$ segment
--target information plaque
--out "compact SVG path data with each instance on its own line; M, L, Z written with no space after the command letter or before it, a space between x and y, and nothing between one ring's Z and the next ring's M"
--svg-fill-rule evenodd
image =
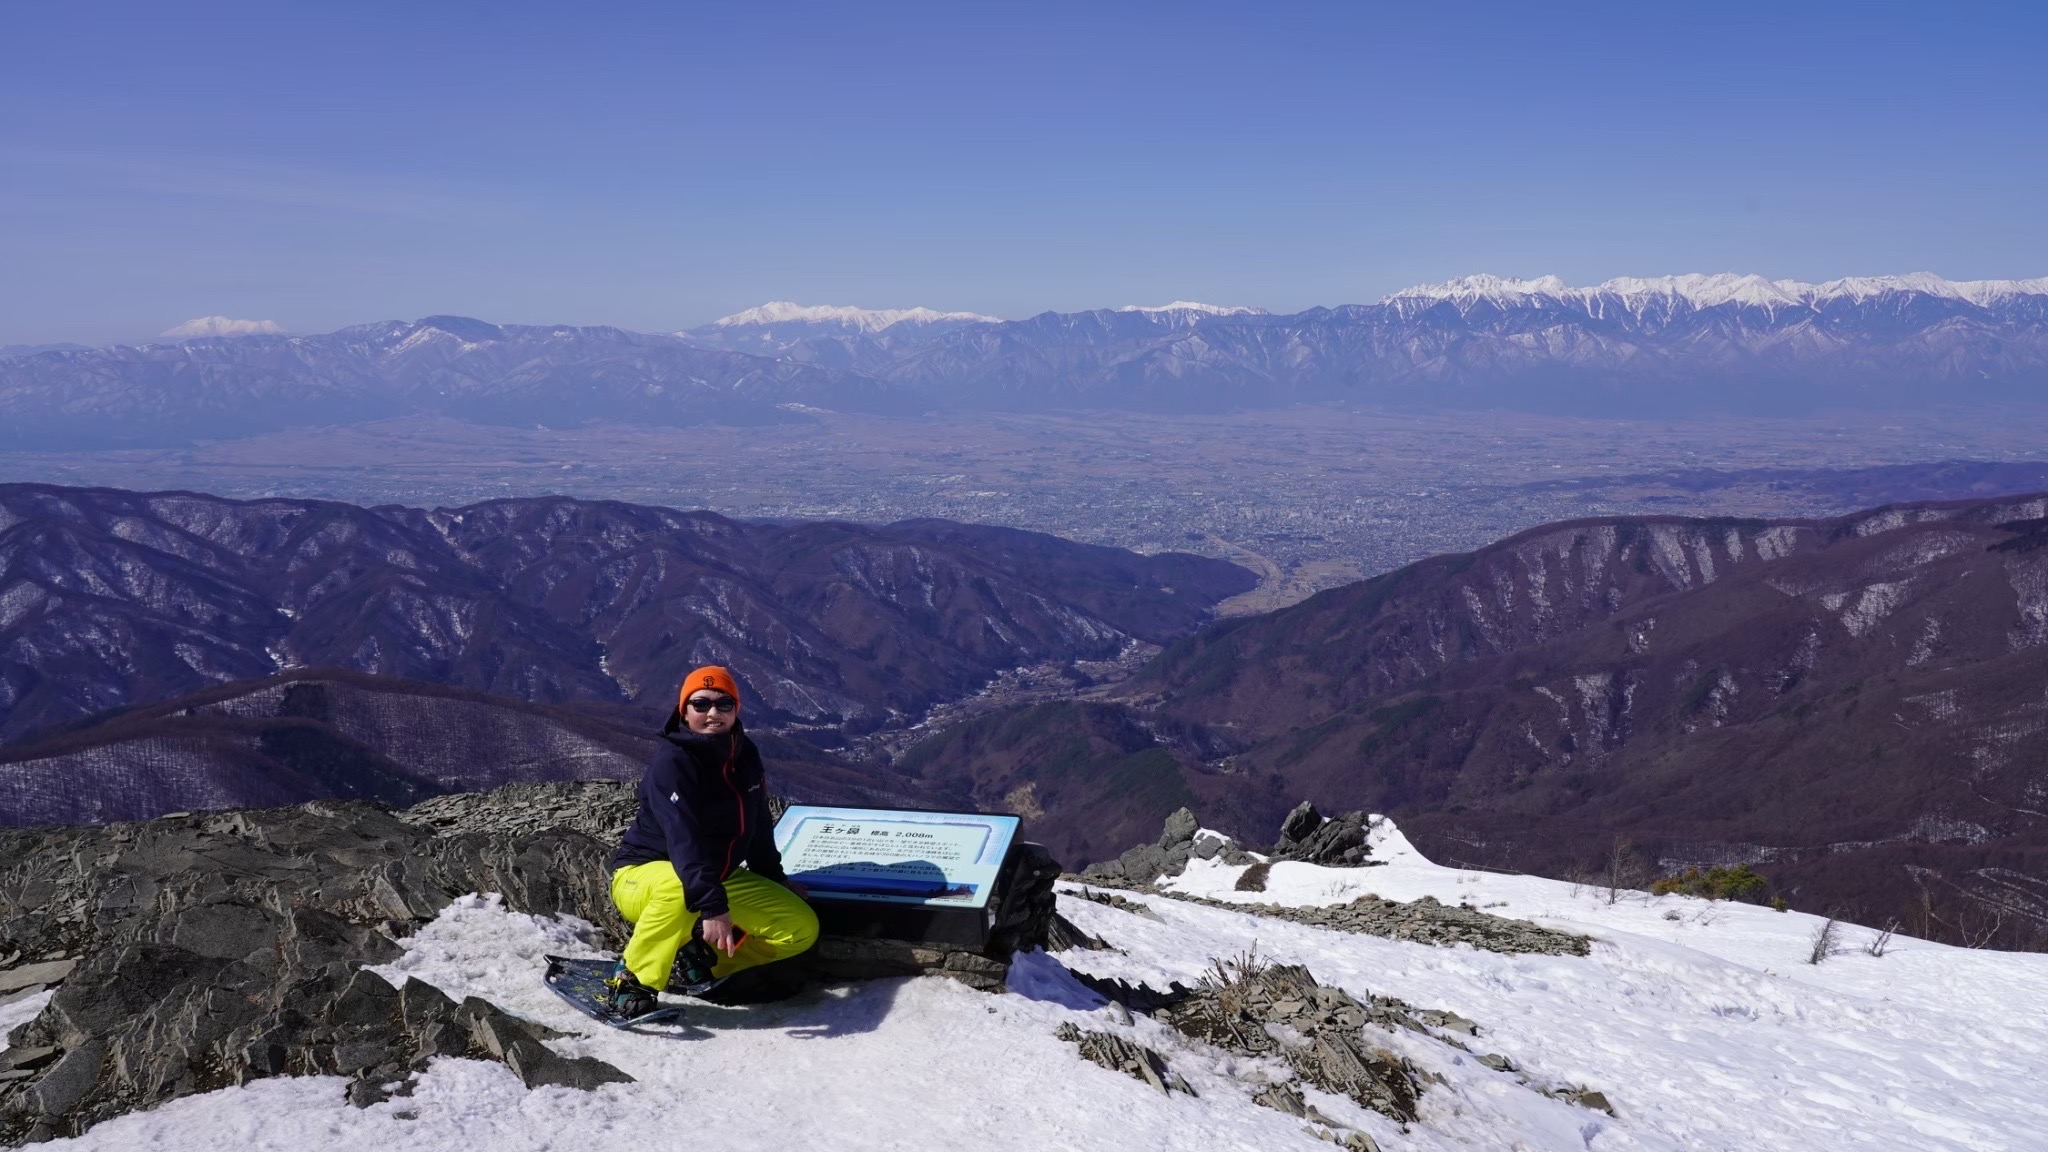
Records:
M808 891L825 929L833 934L937 941L978 947L986 938L991 899L996 896L1020 821L1013 815L791 805L776 824L775 839L786 873Z

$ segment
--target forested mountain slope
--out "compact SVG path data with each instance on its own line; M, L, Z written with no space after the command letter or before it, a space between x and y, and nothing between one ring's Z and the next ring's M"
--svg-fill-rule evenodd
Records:
M1630 519L1548 525L1473 553L1438 557L1265 616L1221 622L1171 646L1116 699L1069 718L996 716L913 751L905 764L989 800L1014 795L1065 816L1080 854L1100 858L1115 838L1095 834L1106 770L1144 768L1135 793L1157 809L1197 796L1256 844L1269 839L1285 806L1304 794L1329 810L1364 808L1398 814L1420 843L1448 860L1561 874L1600 867L1623 836L1667 868L1750 860L1806 905L1845 904L1876 920L1911 910L1989 924L2048 924L2048 589L2048 499L2027 498L1891 507L1832 520L1787 522ZM1089 773L1000 749L1047 746L1090 732Z

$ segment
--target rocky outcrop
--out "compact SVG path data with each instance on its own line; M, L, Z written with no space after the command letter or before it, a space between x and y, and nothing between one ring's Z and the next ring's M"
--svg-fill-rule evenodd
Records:
M501 1060L527 1083L593 1087L626 1077L601 1061L561 1057L543 1043L557 1034L475 998L459 1004L417 980L397 988L363 967L396 960L400 941L462 894L499 893L510 909L544 915L572 914L596 926L589 944L616 951L626 934L608 899L609 863L622 813L617 786L566 784L514 788L396 813L370 803L319 802L290 808L220 812L104 826L0 830L0 974L0 995L27 995L57 985L42 1013L10 1034L0 1070L0 1140L15 1142L75 1135L105 1118L265 1076L326 1074L350 1077L349 1098L360 1105L406 1092L410 1074L436 1054ZM1056 915L1052 884L1060 869L1042 849L1024 844L1004 875L990 945L979 952L900 941L822 939L811 960L767 967L783 995L806 980L932 974L999 991L1014 951L1047 945ZM750 996L775 994L755 979Z
M1054 1032L1058 1039L1076 1044L1083 1059L1143 1081L1163 1093L1178 1092L1195 1095L1184 1079L1172 1071L1164 1058L1157 1051L1111 1033L1081 1030L1072 1023L1064 1023Z
M502 1059L528 1083L598 1084L624 1076L607 1065L559 1057L539 1043L546 1033L477 999L459 1005L415 980L398 989L362 967L398 957L396 941L465 892L500 892L510 907L537 912L570 912L599 924L607 921L604 855L588 837L569 831L440 837L371 804L322 802L293 808L180 817L135 824L0 832L0 859L15 862L0 872L0 949L34 955L62 954L77 958L43 1012L9 1036L10 1051L52 1049L46 1065L0 1084L0 1136L13 1142L73 1135L110 1116L198 1092L283 1073L351 1076L351 1098L366 1103L435 1054ZM18 981L56 977L50 966L14 970Z
M1255 1056L1278 1055L1302 1080L1404 1123L1413 1121L1423 1083L1408 1061L1366 1040L1364 1026L1403 1027L1429 1034L1400 1001L1375 998L1364 1004L1343 989L1321 986L1305 967L1290 965L1260 966L1248 956L1243 964L1218 964L1218 978L1204 982L1181 1002L1160 1012L1160 1019L1179 1032L1236 1053Z
M1183 807L1169 815L1157 843L1133 847L1112 860L1099 862L1086 869L1080 877L1087 882L1117 887L1151 885L1163 876L1177 876L1184 870L1189 860L1219 858L1230 864L1250 863L1252 859L1235 841L1215 833L1201 834L1199 821L1190 809Z
M1116 887L1145 887L1182 872L1190 859L1218 859L1229 865L1264 864L1280 860L1292 860L1334 867L1360 866L1381 863L1370 859L1369 835L1378 818L1360 811L1326 819L1306 800L1289 813L1282 826L1279 840L1263 862L1258 860L1231 839L1213 832L1201 833L1198 818L1185 806L1169 816L1158 842L1131 848L1114 859L1093 864L1080 875L1084 881Z
M1357 810L1334 818L1324 818L1309 801L1303 801L1283 822L1279 839L1269 854L1271 860L1292 860L1333 867L1356 866L1381 862L1370 860L1369 833L1380 818Z
M1408 903L1367 896L1336 907L1229 903L1153 887L1160 878L1179 874L1190 858L1221 857L1226 863L1249 864L1234 886L1241 891L1264 891L1274 862L1285 860L1340 867L1382 864L1369 858L1369 834L1379 818L1358 811L1325 820L1310 802L1302 802L1284 820L1279 841L1268 858L1259 859L1212 833L1197 840L1198 819L1185 807L1170 816L1158 844L1136 847L1116 859L1088 867L1078 878L1085 884L1135 889L1170 898L1328 928L1444 946L1465 943L1494 952L1585 955L1590 945L1585 938L1490 914L1465 906L1447 906L1428 896ZM1077 896L1151 916L1144 905L1113 894L1083 889Z
M637 813L636 784L628 781L587 781L583 782L513 784L487 792L468 792L430 798L396 813L398 819L442 835L472 834L518 836L558 830L577 831L604 844L616 844Z
M1485 950L1509 954L1587 955L1591 945L1587 938L1491 914L1465 906L1448 906L1427 895L1408 903L1366 895L1348 904L1332 906L1286 906L1268 903L1252 904L1214 900L1175 892L1158 892L1162 897L1332 929L1441 946L1467 944Z
M1174 981L1166 991L1074 970L1076 980L1105 999L1111 1020L1129 1026L1132 1012L1149 1015L1190 1040L1240 1056L1276 1058L1288 1071L1278 1078L1252 1064L1225 1065L1250 1092L1254 1102L1307 1120L1312 1134L1347 1148L1378 1151L1370 1135L1331 1118L1306 1102L1304 1085L1347 1097L1404 1125L1417 1117L1416 1106L1427 1085L1445 1082L1439 1073L1424 1071L1388 1048L1389 1033L1399 1030L1455 1050L1444 1055L1455 1061L1468 1056L1484 1067L1510 1076L1521 1087L1583 1107L1614 1113L1605 1094L1582 1086L1532 1076L1503 1054L1473 1052L1480 1026L1453 1011L1418 1008L1396 998L1321 985L1305 966L1268 964L1251 951L1228 959L1212 960L1210 971L1192 987ZM1103 1036L1092 1052L1083 1045L1084 1057L1161 1086L1166 1056L1113 1034L1085 1033L1068 1024L1057 1035L1080 1044L1084 1037Z

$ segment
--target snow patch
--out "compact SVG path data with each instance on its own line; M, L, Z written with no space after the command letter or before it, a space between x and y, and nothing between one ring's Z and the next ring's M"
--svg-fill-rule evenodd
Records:
M233 319L219 314L192 319L162 332L161 336L180 340L201 338L283 334L284 329L272 320Z
M1160 313L1171 312L1192 312L1213 315L1266 315L1266 309L1242 306L1219 306L1184 300L1177 300L1167 304L1154 306L1128 305L1117 308L1121 312Z
M0 629L10 628L21 621L38 605L46 599L47 594L41 587L25 582L17 582L0 593Z
M876 332L902 323L927 324L942 322L976 322L999 323L1001 318L969 312L942 312L922 307L874 310L850 306L815 305L807 306L788 301L774 301L715 320L712 326L721 328L792 323L836 324L868 332Z
M1880 622L1903 603L1912 581L1908 580L1872 584L1852 593L1839 592L1823 595L1820 600L1829 610L1839 612L1842 624L1854 637L1866 636Z
M1796 546L1798 529L1790 526L1778 525L1761 531L1754 537L1759 557L1767 561L1774 560L1790 554Z
M2048 565L2035 558L2008 564L2008 580L2015 593L2020 626L2008 632L2008 644L2014 652L2048 642Z

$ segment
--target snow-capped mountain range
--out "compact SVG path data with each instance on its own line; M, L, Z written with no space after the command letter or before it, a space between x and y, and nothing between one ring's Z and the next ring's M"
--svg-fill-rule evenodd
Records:
M942 312L922 307L877 310L846 306L805 306L786 301L775 301L713 321L712 327L725 328L793 323L829 324L871 332L906 323L921 325L950 322L977 323L1001 323L1001 318L969 312Z
M1409 300L1468 302L1484 301L1509 308L1543 302L1592 307L1607 297L1633 303L1663 298L1681 300L1699 309L1732 304L1764 308L1814 308L1839 299L1860 301L1890 293L1917 294L1985 306L2015 297L2048 295L2048 277L2025 280L1950 281L1930 272L1898 276L1848 277L1817 284L1730 273L1614 278L1592 287L1574 288L1553 275L1527 280L1482 274L1412 287L1383 297L1382 305Z
M704 418L703 394L759 415L786 404L877 413L959 409L1125 409L1211 411L1338 400L1394 409L1510 408L1576 415L1661 415L2028 402L2048 397L2048 279L1956 281L1924 273L1809 283L1730 274L1617 279L1577 289L1552 276L1527 281L1480 275L1396 292L1379 302L1282 314L1182 301L1003 320L975 313L769 303L678 334L640 334L607 327L504 326L453 316L363 325L319 336L258 335L0 357L0 442L142 442L427 412L520 423L614 419L682 423Z

